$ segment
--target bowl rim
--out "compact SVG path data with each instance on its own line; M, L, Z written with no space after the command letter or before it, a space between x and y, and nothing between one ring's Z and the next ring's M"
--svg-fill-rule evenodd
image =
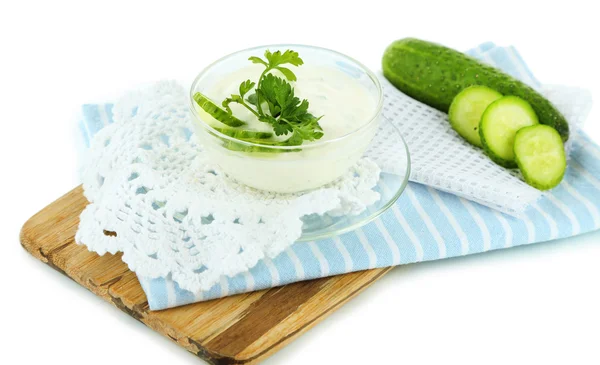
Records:
M406 159L402 161L393 161L396 163L406 163L405 171L403 176L394 173L389 176L395 176L401 180L399 185L393 194L391 198L387 200L384 204L375 211L371 211L372 207L380 202L379 201L367 207L365 211L354 217L358 220L330 231L321 229L315 233L312 232L306 233L304 226L302 228L302 234L297 240L297 242L307 242L335 237L355 230L366 225L379 217L394 205L407 188L412 168L411 155L407 144L403 136L397 130L397 135L400 139L404 148ZM380 175L377 185L387 190L392 190L386 181L384 177ZM387 122L391 122L384 116L383 119Z
M196 76L191 84L188 101L188 106L192 114L200 123L203 128L222 139L243 145L253 147L258 147L277 150L307 149L311 149L320 147L338 142L348 138L368 128L377 121L382 109L384 96L382 86L376 74L363 64L355 59L340 52L327 48L317 46L301 44L284 44L273 44L257 46L244 49L228 54L211 63L207 66ZM310 48L335 54L352 62L363 70L376 86L378 99L377 104L373 112L366 122L355 129L341 136L332 139L314 142L297 146L276 146L250 142L237 139L220 132L201 118L196 110L194 98L195 89L201 78L207 74L212 67L224 61L241 53L254 51L259 49L280 48L284 47L291 49L295 47Z

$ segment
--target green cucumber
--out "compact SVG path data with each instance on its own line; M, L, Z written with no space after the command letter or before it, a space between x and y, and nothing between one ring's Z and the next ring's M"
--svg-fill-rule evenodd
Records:
M524 100L515 96L505 96L495 101L488 106L484 112L480 122L479 131L484 150L489 157L495 162L504 167L517 167L515 160L513 147L515 135L519 129L539 123L538 118L530 104Z
M514 146L514 151L517 163L527 183L536 188L542 190L548 190L558 185L563 179L567 166L564 148L561 137L555 129L544 125L536 125L520 129L516 134Z
M242 140L255 139L261 140L266 139L273 137L273 133L269 132L264 132L248 130L240 129L212 127L216 130L221 133L234 138Z
M197 104L206 112L217 120L231 127L237 127L247 124L240 120L218 106L212 101L208 98L199 92L196 92L193 97Z
M224 141L223 146L228 149L232 151L250 153L277 153L298 152L303 150L299 148L289 149L280 149L269 147L272 146L286 146L285 142L271 141L260 140L254 139L247 139L246 142L254 143L259 145L250 146L240 143L233 141Z
M470 143L478 147L483 147L479 133L479 124L482 116L486 108L494 101L502 97L503 95L494 90L484 86L475 85L467 88L457 94L449 108L448 116L451 125L454 130L466 140Z
M564 142L569 138L569 128L565 117L546 98L529 86L497 69L455 50L433 43L412 38L406 38L392 43L385 51L382 61L382 67L384 76L401 91L411 97L444 112L448 112L450 105L457 94L466 88L473 85L483 85L495 90L504 95L512 95L517 96L529 102L538 116L540 123L551 126L558 131Z
M259 146L251 146L229 140L230 141L224 141L223 147L229 150L237 152L251 153L255 153L259 152L264 153L278 153L281 151L274 149L270 148L267 146L263 147Z

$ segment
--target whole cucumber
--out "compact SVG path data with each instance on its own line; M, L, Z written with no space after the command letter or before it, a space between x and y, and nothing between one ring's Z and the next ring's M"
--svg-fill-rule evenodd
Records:
M530 103L538 117L540 123L553 127L559 132L563 141L567 140L569 136L569 127L565 118L552 103L531 87L496 68L490 66L460 52L434 43L413 38L405 38L394 42L385 50L382 61L383 74L389 81L401 91L411 97L446 113L454 97L462 90L473 85L484 85L505 95L512 95L520 97Z

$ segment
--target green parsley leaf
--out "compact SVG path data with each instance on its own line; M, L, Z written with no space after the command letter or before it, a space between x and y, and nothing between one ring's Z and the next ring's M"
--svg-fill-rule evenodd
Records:
M239 95L232 94L230 97L225 99L222 103L222 105L226 110L229 115L232 115L232 110L230 106L231 103L237 103L243 106L249 110L258 117L258 113L251 108L247 103L246 105L243 96L253 89L256 84L250 80L246 80L240 84L239 89Z
M294 95L294 90L288 82L281 78L268 73L262 81L257 91L260 98L267 102L271 116L277 118L278 123L273 125L276 135L286 134L290 132L296 133L296 139L299 136L307 140L313 140L321 138L323 134L321 126L318 123L319 119L308 113L309 103L307 100L301 100Z
M291 103L294 98L294 92L292 86L287 82L281 78L273 75L274 74L267 74L260 85L259 91L268 103L272 103L278 106L278 110L281 111L287 107ZM274 116L276 114L270 113Z
M232 115L232 111L230 106L229 105L229 104L234 103L239 103L241 98L239 95L234 95L232 94L230 98L226 98L222 103L222 105L226 110L229 115Z
M252 61L252 63L258 64L262 64L267 67L268 67L268 64L260 58L258 57L252 56L251 58L250 56L248 60Z
M266 50L264 54L265 59L253 56L248 58L252 63L264 65L265 69L256 83L249 80L242 82L239 87L239 95L232 95L221 103L228 113L232 114L230 103L236 103L241 104L254 114L259 120L272 126L274 133L278 136L290 136L284 141L261 141L262 144L297 146L302 144L304 140L312 141L323 137L323 131L319 123L320 117L316 117L309 112L309 103L307 99L301 100L295 96L294 89L290 82L297 81L297 77L292 70L281 65L300 66L304 63L297 52L290 50L273 52ZM272 75L271 70L278 70L285 78ZM256 90L245 99L245 95L254 89ZM248 140L241 137L245 134L237 134L241 139Z
M272 53L268 50L266 50L264 55L268 62L270 68L274 68L280 65L285 64L291 64L295 66L299 66L303 64L303 60L299 56L297 52L290 50L286 50L282 55L281 51L277 51Z
M294 131L293 127L289 124L285 122L278 121L274 124L273 125L274 131L277 136L283 135L287 135L289 133Z
M287 145L293 146L297 146L302 144L304 139L301 135L297 130L295 130L292 135L286 142Z
M275 69L276 69L282 73L289 81L297 81L296 75L289 69L284 67L275 67Z
M252 93L254 94L249 95L246 100L251 104L256 106L257 104L257 97L256 93Z
M254 88L255 84L255 83L249 80L246 80L240 84L239 89L240 97L242 97L243 98L245 94Z

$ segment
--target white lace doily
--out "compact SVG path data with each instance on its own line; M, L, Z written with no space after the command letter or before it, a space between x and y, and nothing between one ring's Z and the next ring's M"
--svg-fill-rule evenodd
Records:
M183 289L195 292L210 289L223 275L232 276L248 270L264 257L274 258L300 237L302 224L300 217L310 214L357 214L379 199L379 194L371 190L378 182L380 171L377 165L368 159L361 160L339 181L307 194L273 194L248 188L226 178L208 160L194 139L184 89L175 82L161 82L147 89L132 93L115 104L113 109L115 122L101 130L93 139L83 177L84 192L90 203L81 215L81 221L75 241L100 254L123 251L123 261L137 274L151 278L171 276Z
M446 114L413 99L400 92L381 75L380 79L384 90L385 97L383 111L384 119L374 140L365 154L380 166L383 171L393 173L402 147L399 135L403 136L408 146L412 164L410 180L443 190L512 215L521 215L527 206L539 198L542 192L527 185L518 170L510 170L497 165L488 158L481 149L475 148L462 139L450 126ZM541 91L560 109L569 122L572 136L590 112L591 104L591 94L585 89L557 86L544 86ZM566 147L568 153L571 143L567 142Z

